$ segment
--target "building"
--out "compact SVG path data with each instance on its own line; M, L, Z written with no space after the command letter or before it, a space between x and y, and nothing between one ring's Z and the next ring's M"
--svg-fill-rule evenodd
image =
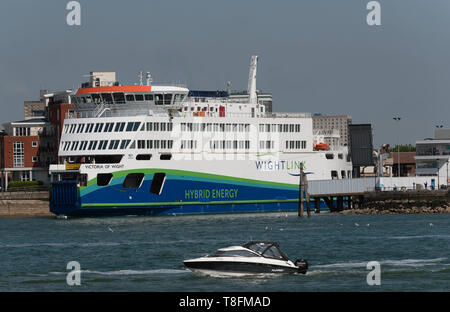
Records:
M41 181L46 185L49 181L48 170L50 163L58 163L58 148L64 120L67 116L74 113L74 108L70 100L70 90L60 92L50 93L41 89L40 96L40 101L24 101L24 120L7 123L3 124L4 129L0 136L0 154L1 176L1 185L3 190L7 190L9 181L29 181L36 180Z
M416 152L391 152L391 158L386 161L392 166L392 176L396 177L399 176L399 167L400 169L400 176L403 177L416 176L416 165L415 160ZM399 166L400 163L400 168Z
M48 167L43 166L40 157L40 136L47 122L44 118L38 118L36 119L30 119L19 121L6 123L3 125L5 130L0 139L2 178L2 189L6 190L8 185L8 181L26 181L39 180L44 182L48 181Z
M315 113L312 117L313 121L313 130L314 132L326 130L337 130L339 134L340 142L337 144L348 145L349 141L349 132L348 127L352 122L352 117L349 115L324 115ZM335 144L337 142L332 142Z
M43 101L46 108L46 114L48 121L43 137L45 140L44 144L48 150L48 155L46 163L59 163L58 155L57 155L64 122L64 119L74 113L74 108L70 97L71 91L69 90L44 94Z
M450 140L450 129L436 129L435 132L434 138L416 141L416 154L415 158L416 168L416 175L423 176L436 176L438 185L443 186L441 185L447 186L450 182L449 178Z

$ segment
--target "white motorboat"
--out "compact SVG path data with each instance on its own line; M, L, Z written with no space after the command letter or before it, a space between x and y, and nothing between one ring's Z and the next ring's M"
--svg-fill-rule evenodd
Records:
M305 274L308 268L308 264L306 260L300 259L296 260L295 263L290 260L286 254L282 251L277 243L265 241L251 241L242 246L231 246L226 248L222 248L211 254L198 258L185 260L184 265L193 272L210 275L215 273L236 275L249 274L262 274L267 273L271 274L300 273Z

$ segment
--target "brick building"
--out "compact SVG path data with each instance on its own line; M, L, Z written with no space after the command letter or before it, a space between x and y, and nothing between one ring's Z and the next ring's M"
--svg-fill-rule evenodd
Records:
M40 101L24 101L24 114L25 120L12 122L3 124L4 129L0 136L0 154L1 176L1 184L2 190L7 190L9 181L28 181L37 180L41 181L45 184L49 183L48 168L50 164L58 162L58 150L61 133L65 117L69 114L73 113L73 106L70 101L70 90L52 93L41 90L41 96Z
M28 181L35 180L48 181L48 168L43 167L40 158L40 136L46 124L46 120L41 118L19 121L6 123L3 125L5 129L3 134L0 138L1 161L2 173L2 189L7 189L8 181Z

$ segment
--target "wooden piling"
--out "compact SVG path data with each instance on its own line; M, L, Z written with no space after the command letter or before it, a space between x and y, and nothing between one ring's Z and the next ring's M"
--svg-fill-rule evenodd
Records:
M300 166L299 183L299 193L298 212L298 217L303 217L303 192L302 188L303 184L303 165L301 162Z
M311 216L310 207L310 197L308 191L308 183L306 175L305 174L303 179L302 179L304 182L304 186L306 198L306 200L307 216L309 217Z

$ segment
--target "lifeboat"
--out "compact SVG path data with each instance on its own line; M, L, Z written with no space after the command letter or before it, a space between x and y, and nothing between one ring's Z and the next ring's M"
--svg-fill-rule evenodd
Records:
M323 143L319 143L314 146L314 150L318 151L321 150L329 150L329 146L327 144Z

